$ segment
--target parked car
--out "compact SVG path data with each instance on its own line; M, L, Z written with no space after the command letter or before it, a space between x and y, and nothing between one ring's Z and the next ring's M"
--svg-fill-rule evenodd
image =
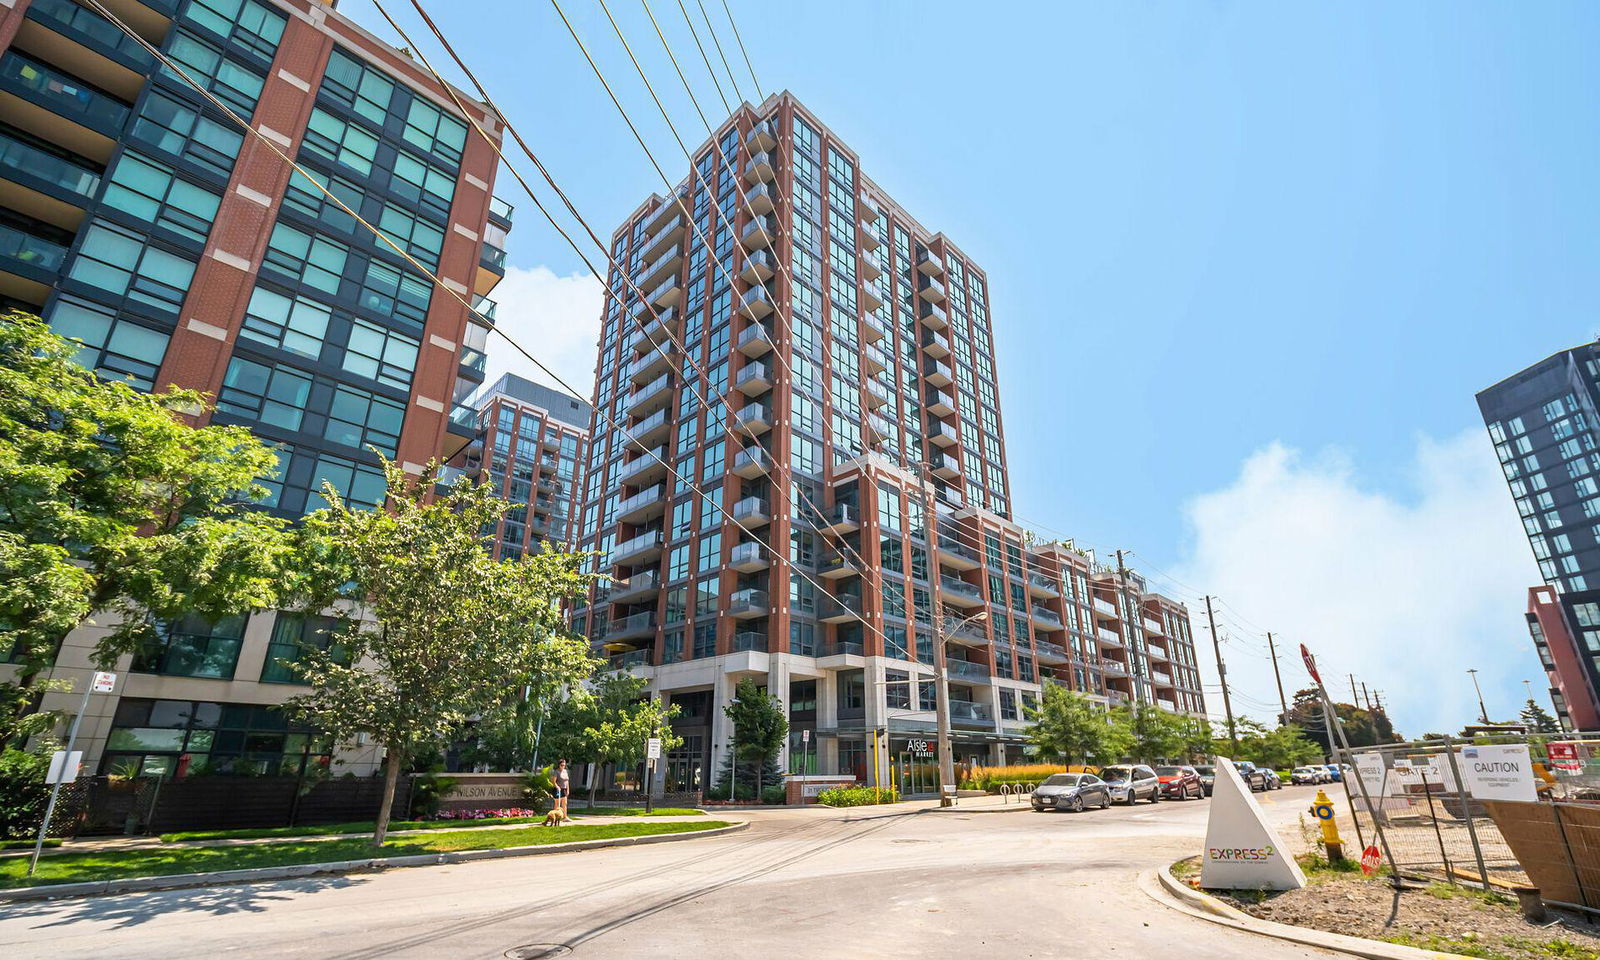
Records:
M1268 767L1261 769L1266 779L1266 790L1277 790L1282 789L1283 785L1281 778L1275 769Z
M1199 799L1204 797L1205 792L1200 775L1193 766L1164 766L1155 768L1164 798L1173 799Z
M1234 765L1240 776L1249 790L1253 792L1258 791L1265 792L1268 788L1265 772L1249 761L1234 761Z
M1105 808L1112 804L1112 794L1106 783L1095 775L1084 773L1063 773L1050 775L1031 792L1031 801L1034 811L1057 810L1081 811L1090 806Z
M1291 772L1291 780L1294 785L1319 784L1328 782L1329 774L1323 766L1297 766Z
M1142 798L1154 803L1161 800L1161 788L1159 778L1151 767L1141 764L1104 766L1098 773L1099 777L1106 782L1114 801L1131 805Z
M1327 782L1342 782L1342 770L1340 764L1327 764L1322 766L1327 774L1328 778Z
M1213 792L1216 770L1213 765L1195 765L1195 769L1200 778L1204 796L1210 797Z

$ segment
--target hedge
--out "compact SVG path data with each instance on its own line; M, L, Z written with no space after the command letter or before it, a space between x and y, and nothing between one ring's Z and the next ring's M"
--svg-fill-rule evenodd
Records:
M834 788L821 791L816 799L819 804L838 807L862 806L897 802L899 798L897 790L885 787L859 787L857 788Z

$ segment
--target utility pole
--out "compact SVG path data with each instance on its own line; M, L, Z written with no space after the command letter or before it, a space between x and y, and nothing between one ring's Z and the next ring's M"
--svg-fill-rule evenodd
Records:
M1472 668L1466 671L1471 675L1477 695L1478 701L1480 705L1480 714L1482 722L1487 725L1491 723L1487 711L1479 683L1477 677L1478 669Z
M1363 697L1366 703L1369 712L1373 711L1372 699L1368 690L1367 686L1364 681L1361 684Z
M924 533L933 563L930 580L932 608L929 629L933 631L936 699L936 733L938 741L938 755L940 806L954 806L954 795L945 788L955 786L955 777L952 751L949 691L943 627L943 606L940 585L942 570L938 560L938 518L927 483L928 466L919 461L915 467L924 509Z
M1126 569L1124 563L1124 551L1118 548L1115 552L1117 565L1116 587L1114 593L1118 616L1125 624L1125 635L1128 642L1127 653L1135 723L1140 722L1140 705L1144 703L1147 697L1152 698L1144 681L1146 677L1142 645L1139 651L1140 656L1136 657L1133 641L1135 623L1127 619L1129 615L1125 598Z
M1220 642L1215 624L1212 597L1208 594L1205 599L1208 623L1212 638L1224 702L1226 719L1232 751L1236 756L1228 759L1236 759L1239 751L1236 724L1232 709L1225 665L1220 649Z
M1359 709L1360 703L1356 690L1356 681L1353 673L1347 675L1350 681L1352 697L1351 705Z
M1274 673L1282 711L1279 720L1280 726L1287 725L1289 713L1283 687L1273 633L1267 632L1267 637L1271 654Z

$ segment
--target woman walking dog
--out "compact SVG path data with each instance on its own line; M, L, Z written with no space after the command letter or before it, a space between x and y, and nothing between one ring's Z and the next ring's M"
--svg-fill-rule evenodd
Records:
M555 809L559 810L564 820L568 816L568 799L570 795L570 777L567 760L563 758L558 760L554 775L555 791Z

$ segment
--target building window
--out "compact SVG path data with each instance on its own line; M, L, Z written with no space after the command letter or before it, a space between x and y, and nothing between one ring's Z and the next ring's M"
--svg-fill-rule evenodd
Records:
M141 110L130 131L132 137L180 159L188 160L224 177L229 175L241 148L243 135L215 120L202 116L196 108L184 104L156 90L150 90Z
M244 616L230 616L213 623L193 614L177 621L157 625L158 642L136 654L131 669L137 672L177 676L223 679L232 679L242 643Z
M448 216L457 180L453 174L435 167L403 151L397 155L389 186L390 191L398 196L430 208L442 215Z
M191 77L203 82L203 86L237 111L244 119L249 119L254 111L264 85L264 75L225 56L217 46L202 40L187 30L179 28L167 52L168 56L182 66Z
M194 774L301 776L329 767L332 741L297 723L276 707L223 703L123 698L118 705L101 764L101 772L172 779Z
M437 269L445 233L442 228L400 206L386 203L377 223L378 228L404 250L429 269ZM373 244L387 253L392 248L374 236Z
M177 178L171 168L130 152L124 152L110 172L108 185L103 196L104 203L141 221L170 230L188 239L203 243L215 218L220 201L220 194Z
M999 694L1000 715L1002 720L1019 720L1015 691L1008 689L1000 689Z
M379 140L377 136L357 125L341 120L320 107L313 110L306 132L304 142L305 149L328 160L341 164L364 176L371 174Z
M448 115L420 96L415 96L412 101L407 116L403 138L408 142L445 159L456 165L460 163L467 133L467 125L455 117Z
M350 248L344 244L300 230L279 221L272 232L264 257L263 265L272 267L293 279L296 284L302 284L331 295L338 293Z
M319 359L332 313L331 309L306 298L292 298L259 286L254 291L247 307L240 331L240 336L313 359Z
M288 430L298 430L304 417L312 382L312 376L285 366L270 366L236 356L229 363L217 401L217 409L222 412Z
M89 224L77 256L68 272L69 278L104 290L126 300L175 317L192 280L196 264L193 260L149 245L146 237L96 219Z
M385 121L392 99L395 83L388 76L339 49L335 49L331 54L324 76L320 92L381 128Z
M417 339L389 330L369 321L359 319L354 321L343 364L345 370L376 381L405 389L411 386L411 373L416 367L420 343Z
M220 37L241 45L269 60L273 58L282 35L286 21L284 16L253 0L192 0L184 15L184 20L208 29Z
M327 651L333 642L334 631L337 621L331 617L299 614L280 611L276 616L264 666L260 678L261 682L300 684L304 683L295 667L306 649Z
M361 449L374 446L390 458L395 456L405 409L404 404L350 386L339 385L335 390L324 433L325 438L334 442Z
M106 309L76 298L62 297L56 303L50 318L50 327L59 335L83 342L76 359L80 365L105 375L125 378L143 390L153 389L155 379L169 342L169 335L141 326Z

